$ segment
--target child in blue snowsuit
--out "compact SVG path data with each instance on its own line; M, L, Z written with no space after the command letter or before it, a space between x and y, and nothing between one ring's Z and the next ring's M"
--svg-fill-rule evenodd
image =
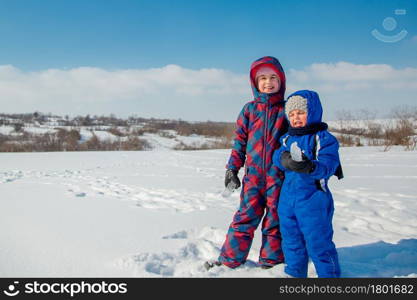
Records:
M273 163L286 173L279 200L278 212L283 243L282 245L286 264L285 271L290 277L307 277L308 260L310 256L314 264L318 277L340 277L340 269L335 245L332 240L333 235L332 220L334 209L333 199L328 186L328 180L333 175L337 175L341 180L342 176L338 151L339 145L337 139L327 131L327 124L322 122L322 108L318 94L314 91L302 90L290 95L285 105L285 113L290 122L290 127L288 133L281 137L281 147L273 153Z

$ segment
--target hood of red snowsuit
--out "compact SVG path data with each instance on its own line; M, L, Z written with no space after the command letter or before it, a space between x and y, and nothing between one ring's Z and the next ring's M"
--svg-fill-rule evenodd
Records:
M238 117L237 122L236 134L230 160L225 168L237 170L246 165L245 174L250 178L264 178L265 174L269 178L270 184L279 184L279 179L282 174L277 167L272 167L272 152L280 146L279 139L283 134L287 132L288 126L284 110L284 97L286 81L284 71L278 59L270 56L265 56L253 62L251 66L250 75L250 81L255 99L245 104ZM277 93L268 94L259 92L255 83L255 75L258 69L263 66L268 66L275 70L281 81L281 87Z
M270 102L271 104L275 104L279 102L284 100L284 96L286 87L286 79L284 71L281 64L280 64L279 60L274 57L270 56L265 56L253 62L250 69L250 81L254 97L256 101L265 102ZM256 85L255 77L257 70L264 66L267 66L273 69L278 75L281 81L281 85L279 91L275 93L271 94L264 93L260 93Z

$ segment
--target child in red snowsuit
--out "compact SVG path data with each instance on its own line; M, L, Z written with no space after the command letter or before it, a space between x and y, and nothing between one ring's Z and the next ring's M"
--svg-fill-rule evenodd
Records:
M259 264L264 268L268 268L283 262L284 258L281 247L281 239L277 209L279 195L283 179L283 173L272 162L273 150L280 148L279 139L287 130L288 126L284 111L285 76L282 66L276 58L268 56L257 60L251 65L250 80L254 96L253 100L245 104L237 120L236 136L230 158L226 166L226 174L225 183L226 187L231 181L239 188L240 182L238 175L239 169L245 166L242 184L240 207L236 213L230 226L217 263L233 268L245 263L251 246L255 231L262 220L262 244L259 256Z

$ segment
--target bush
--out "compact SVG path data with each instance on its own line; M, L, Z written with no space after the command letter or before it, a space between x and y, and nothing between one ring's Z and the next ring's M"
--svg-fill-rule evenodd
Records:
M131 151L136 151L149 150L152 148L151 146L146 140L138 138L139 137L133 136L129 136L128 140L124 142L122 142L122 150Z
M189 136L193 134L206 136L211 137L225 137L230 138L234 135L235 125L232 123L217 123L211 122L195 123L193 124L185 122L182 122L177 125L175 129L179 135L185 136Z
M372 146L381 145L385 145L385 151L391 148L391 146L398 145L404 146L406 150L411 150L416 149L416 134L417 108L407 107L400 107L393 110L391 114L392 122L383 125L376 123L373 119L376 114L365 110L359 111L359 117L348 111L342 111L338 113L338 128L333 128L330 130L340 134L338 137L342 146L362 146L360 137L365 138L367 144Z
M343 135L336 135L336 137L340 145L340 146L344 147L350 147L355 145L355 142L352 136L351 135L347 135L341 134Z
M117 127L113 127L107 130L107 131L112 134L119 137L123 137L127 135L126 134L121 132Z
M406 150L412 150L416 148L415 143L415 135L413 125L410 120L400 119L395 121L394 125L388 125L385 130L385 150L388 150L392 146L396 145L400 145L404 146Z
M24 126L24 124L20 123L15 123L14 125L13 123L14 131L18 133L19 132L21 132Z

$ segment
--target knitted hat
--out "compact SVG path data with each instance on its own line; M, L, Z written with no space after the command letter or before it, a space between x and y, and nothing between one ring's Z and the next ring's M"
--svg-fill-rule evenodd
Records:
M292 110L296 110L296 109L304 111L307 113L307 99L303 97L298 95L294 95L289 98L288 99L285 105L285 113L289 119L289 114Z

